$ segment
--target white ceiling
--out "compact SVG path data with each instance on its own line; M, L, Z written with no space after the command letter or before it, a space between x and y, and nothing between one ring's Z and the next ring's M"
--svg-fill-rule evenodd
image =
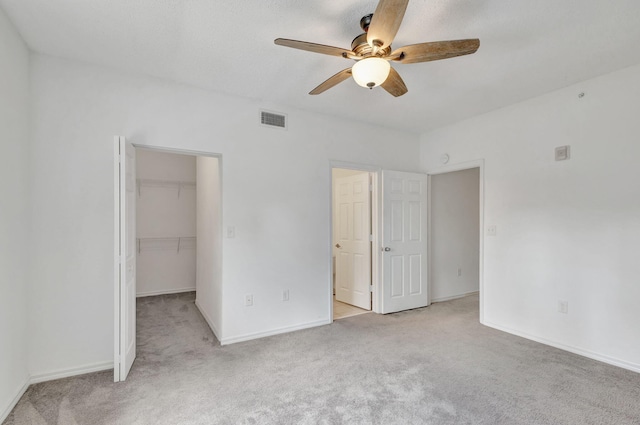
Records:
M413 132L423 132L628 66L640 63L640 0L411 0L393 46L452 39L479 38L482 44L476 54L441 61L417 64L394 64L410 89L406 95L395 99L379 88L370 91L360 87L351 79L318 96L306 94L322 81L353 63L349 60L276 46L273 41L277 36L349 48L352 39L360 33L359 19L375 10L377 0L234 0L0 0L0 5L17 27L32 50L50 55L79 60L194 85L226 93L366 122L373 122Z

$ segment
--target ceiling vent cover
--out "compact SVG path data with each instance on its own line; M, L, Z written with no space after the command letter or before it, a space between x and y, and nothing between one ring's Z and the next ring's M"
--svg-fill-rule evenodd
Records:
M283 129L287 129L287 116L284 114L261 110L260 113L260 121L261 125L270 127L274 127Z

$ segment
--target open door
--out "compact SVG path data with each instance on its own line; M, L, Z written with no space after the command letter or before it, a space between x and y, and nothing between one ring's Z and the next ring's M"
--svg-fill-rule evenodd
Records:
M127 376L136 357L136 233L135 227L136 211L135 207L136 197L135 150L132 144L126 142L125 138L115 136L115 166L116 174L115 197L116 201L115 240L115 288L115 340L114 381L124 381Z
M371 310L371 196L368 171L351 176L336 178L335 187L336 223L333 223L337 230L335 243L336 253L336 300L359 307L366 310Z
M381 313L389 313L427 306L428 302L427 243L427 175L384 170L382 176L382 286Z

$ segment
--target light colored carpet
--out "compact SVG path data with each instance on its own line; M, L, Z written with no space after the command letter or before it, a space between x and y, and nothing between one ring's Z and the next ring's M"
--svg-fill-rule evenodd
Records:
M332 325L221 347L193 305L194 294L150 297L139 301L139 356L126 383L113 384L111 372L97 373L31 386L4 424L432 424L640 424L640 375L478 325L477 296L436 304L430 307L391 315L364 314L341 320Z

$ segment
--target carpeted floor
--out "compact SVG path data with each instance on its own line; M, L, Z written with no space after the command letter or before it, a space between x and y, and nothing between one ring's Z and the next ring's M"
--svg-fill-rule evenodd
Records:
M193 293L140 299L138 310L138 357L127 382L114 384L108 371L31 386L4 424L358 424L640 424L640 375L478 325L477 296L432 305L431 307L390 315L365 314L337 321L332 325L221 347L195 308Z

